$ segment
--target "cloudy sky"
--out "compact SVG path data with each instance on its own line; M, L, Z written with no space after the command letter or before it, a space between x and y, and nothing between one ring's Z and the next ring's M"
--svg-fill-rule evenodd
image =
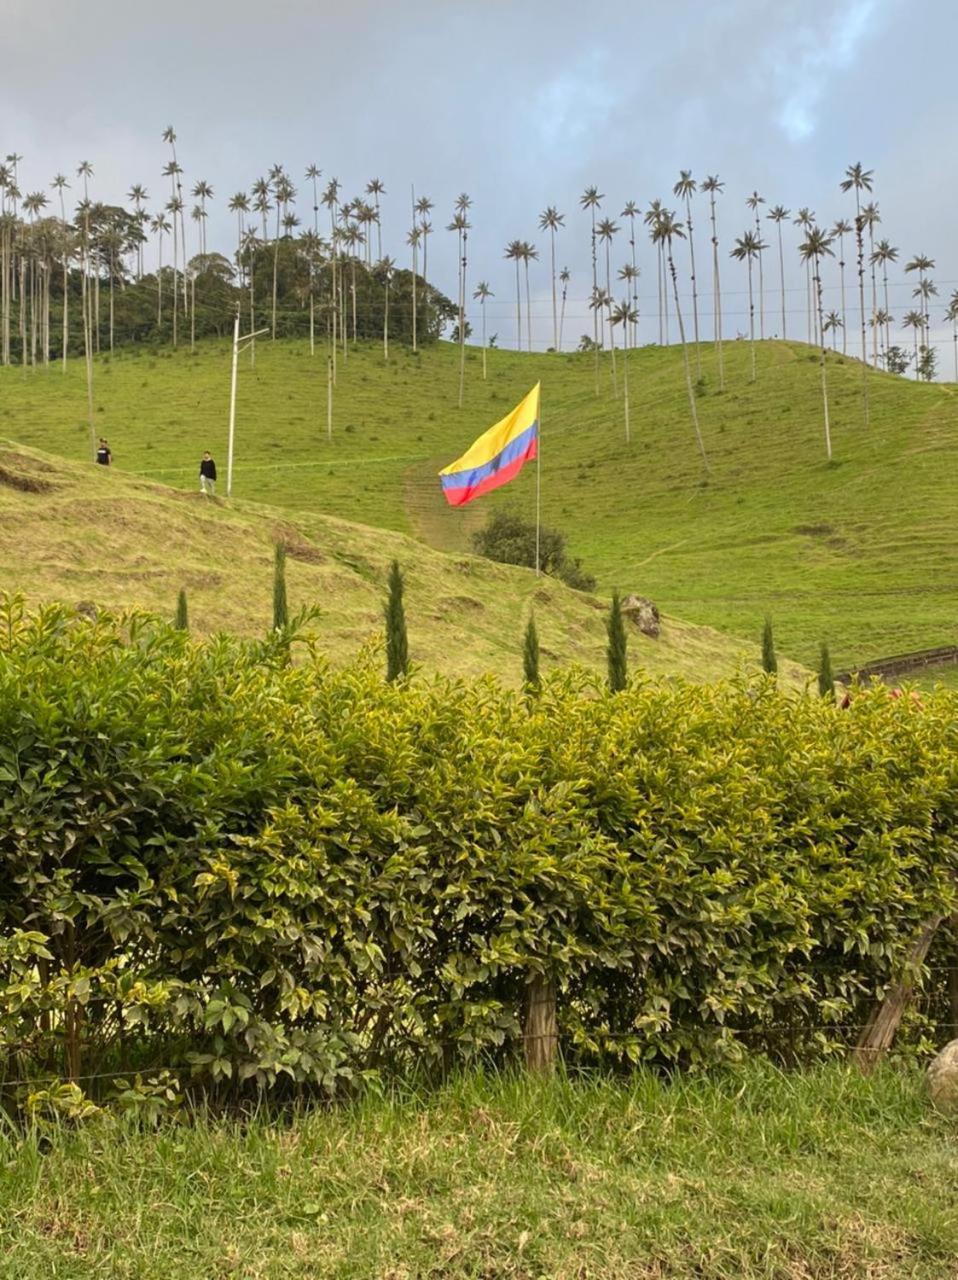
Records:
M938 260L935 278L944 303L958 284L954 229L958 189L954 52L958 44L958 6L951 0L678 0L666 6L574 0L473 1L360 0L334 5L327 0L170 0L158 7L107 0L4 0L4 72L0 85L0 152L22 154L21 190L45 188L58 170L72 175L82 158L95 166L94 198L117 202L135 181L148 187L153 205L168 197L162 129L173 123L187 184L204 177L215 189L208 234L227 253L235 235L225 199L281 162L300 186L300 216L309 223L312 201L302 177L309 162L341 180L345 196L357 195L374 175L384 181L384 250L404 259L411 186L436 202L429 272L450 295L455 291L455 237L442 231L460 190L473 197L470 285L485 277L497 295L490 319L502 342L512 341L515 285L502 248L516 236L536 242L543 259L535 283L536 343L551 342L547 243L537 226L540 211L552 203L567 215L558 256L572 270L567 336L588 330L589 222L578 206L582 190L594 182L605 195L602 211L617 217L625 202L668 198L680 168L719 174L726 184L720 207L723 281L730 297L726 331L745 330L744 270L724 255L749 222L744 198L756 188L770 205L809 206L826 225L854 210L838 188L845 166L859 160L873 170L882 229L906 258L923 251ZM642 242L640 295L645 341L655 336L655 259ZM789 309L798 337L805 331L803 280L791 250ZM710 291L704 203L697 221L700 287ZM892 311L906 310L913 278L892 287ZM942 362L951 362L949 328L941 324ZM764 272L770 295L778 268L770 256ZM619 234L614 261L627 260L626 234Z

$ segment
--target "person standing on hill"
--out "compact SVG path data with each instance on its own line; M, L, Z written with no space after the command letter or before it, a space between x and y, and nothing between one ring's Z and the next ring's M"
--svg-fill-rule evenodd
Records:
M217 476L216 465L209 451L205 451L201 460L199 470L200 486L201 492L209 496L215 496L215 485Z
M100 436L96 453L96 461L98 465L108 466L112 465L112 454L107 442L103 437Z

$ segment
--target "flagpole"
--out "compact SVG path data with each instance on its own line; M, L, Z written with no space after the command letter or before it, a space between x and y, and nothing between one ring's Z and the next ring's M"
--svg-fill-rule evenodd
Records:
M536 474L536 537L535 568L536 576L540 577L540 524L541 502L541 400L540 399L539 416L539 423L537 433Z

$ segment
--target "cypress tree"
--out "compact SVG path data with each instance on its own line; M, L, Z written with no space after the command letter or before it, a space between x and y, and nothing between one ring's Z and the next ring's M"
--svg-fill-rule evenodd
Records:
M609 688L613 693L625 688L627 683L627 643L619 596L617 590L613 595L607 623L608 644L607 651Z
M530 617L525 631L523 645L523 666L525 687L531 692L538 691L541 686L541 680L539 668L539 645L534 618Z
M391 682L408 673L409 659L405 615L403 601L403 580L398 561L393 561L389 575L389 594L385 611L387 666L387 680Z
M275 547L273 597L273 628L278 630L288 626L288 608L285 575L286 550L283 542L276 542Z
M762 666L764 671L769 674L777 674L777 660L775 652L773 632L771 620L767 617L764 624L762 639Z
M825 642L821 644L818 678L818 687L821 697L834 699L834 683L828 646Z
M185 589L181 588L179 592L174 623L174 628L188 632L189 628L187 600Z

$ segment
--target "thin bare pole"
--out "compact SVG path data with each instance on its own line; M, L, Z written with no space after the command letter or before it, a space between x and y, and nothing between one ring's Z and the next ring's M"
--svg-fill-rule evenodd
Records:
M333 379L332 360L328 356L327 361L327 438L331 443L332 437L333 411Z
M540 535L541 513L541 398L540 396L539 419L537 431L536 472L536 535L535 568L536 577L540 577Z
M239 345L239 334L240 322L239 305L237 308L234 323L234 328L231 375L231 386L227 460L227 481L226 492L227 498L231 497L233 466L235 423L235 415Z

